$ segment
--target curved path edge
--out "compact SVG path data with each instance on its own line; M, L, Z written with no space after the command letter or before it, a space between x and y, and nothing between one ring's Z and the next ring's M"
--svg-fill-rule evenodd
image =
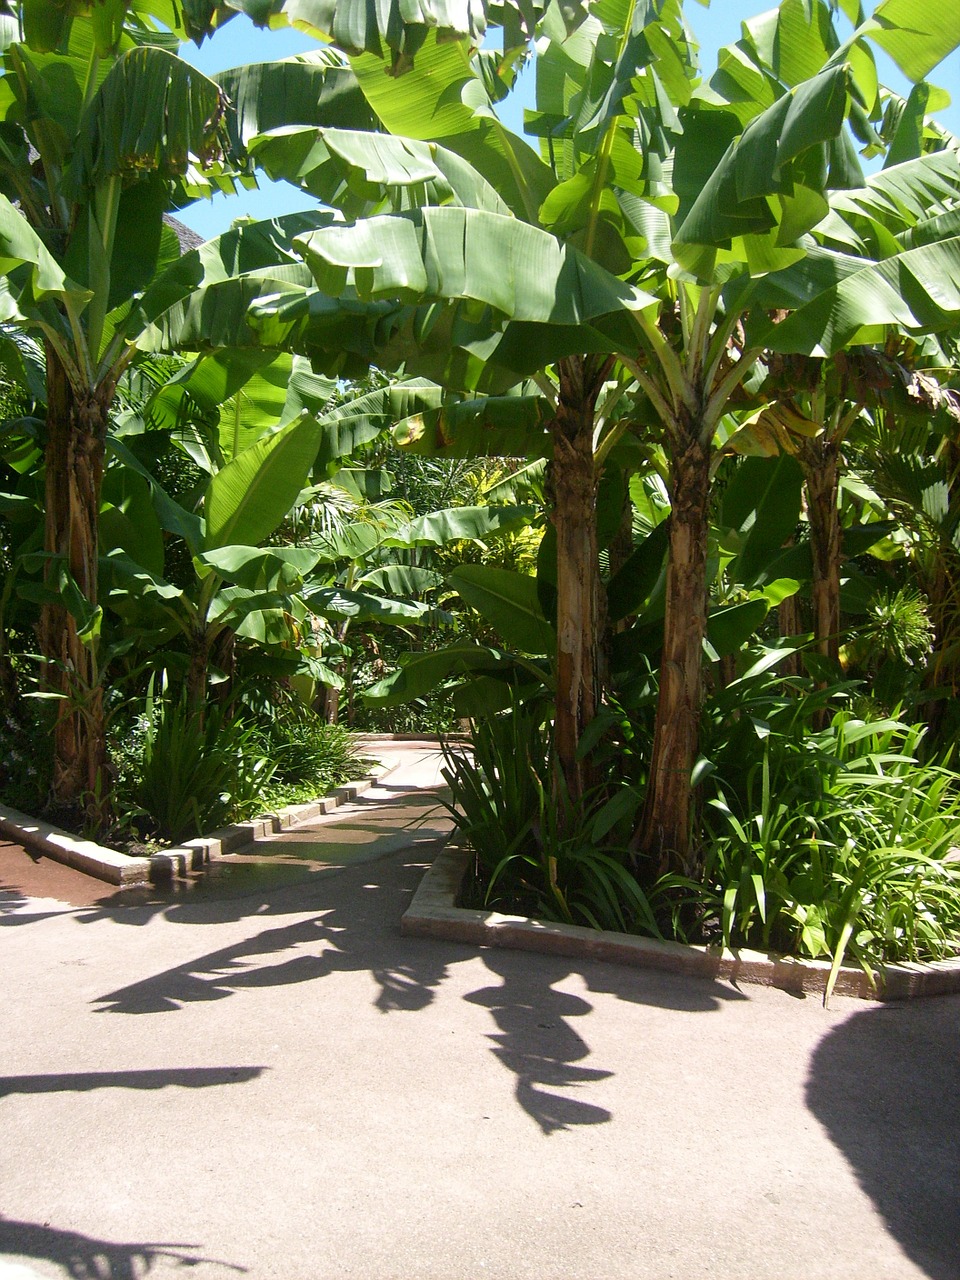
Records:
M327 813L356 798L396 769L397 761L375 767L360 778L337 787L325 796L311 802L283 807L245 822L241 822L144 857L132 856L71 834L47 822L0 804L0 833L17 843L93 877L124 889L162 882L191 870L198 870L208 863L266 836L288 830Z
M747 950L729 950L677 943L459 907L457 902L470 859L470 851L447 843L426 873L401 923L402 935L537 952L665 971L681 975L766 985L795 993L825 993L832 964ZM840 967L833 994L872 1000L890 1000L960 993L960 960L890 964L874 972L872 982L861 968Z

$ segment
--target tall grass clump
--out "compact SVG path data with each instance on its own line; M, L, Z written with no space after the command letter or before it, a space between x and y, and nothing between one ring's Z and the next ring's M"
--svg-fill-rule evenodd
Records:
M737 789L716 778L704 811L706 862L703 886L685 886L698 903L702 930L728 947L746 946L832 961L831 988L843 960L854 960L868 973L887 962L941 959L960 954L960 782L947 757L930 760L922 758L923 727L891 718L863 721L844 709L820 732L778 732L766 724L753 726L758 748Z
M263 798L274 806L311 800L344 782L357 778L364 773L366 765L358 756L354 738L348 729L338 724L330 724L299 701L282 704L268 719L261 718L258 723L258 745L273 767L272 778Z
M157 695L152 684L147 696L143 730L143 751L132 798L155 825L159 836L175 843L214 830L228 822L252 817L260 805L261 795L276 768L260 749L256 729L239 718L228 718L223 708L208 705L202 712L189 706L184 693L174 697L165 692Z
M470 745L444 744L445 767L443 773L452 794L448 806L459 832L475 856L474 898L483 906L596 928L630 932L658 932L653 912L641 888L627 868L625 851L597 843L592 837L597 800L580 808L572 803L554 769L551 736L538 707L515 702L508 712L476 722Z
M704 710L703 747L694 780L703 877L696 881L674 873L661 877L626 848L635 815L643 799L647 689L629 712L611 699L598 715L583 744L605 782L575 806L556 775L545 709L531 702L476 723L470 747L447 745L445 771L455 823L474 856L472 904L554 920L732 948L749 948L829 961L828 996L842 963L858 963L871 978L886 964L960 956L960 779L950 754L932 754L925 741L926 728L903 719L898 708L881 717L851 680L819 687L811 677L777 674L778 653L771 650L742 676L715 691Z

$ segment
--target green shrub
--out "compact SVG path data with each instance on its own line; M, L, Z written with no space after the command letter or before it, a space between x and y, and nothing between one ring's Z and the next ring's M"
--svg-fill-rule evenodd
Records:
M510 711L477 724L470 749L444 748L456 824L475 854L475 904L580 924L831 960L830 990L841 963L855 961L868 973L888 962L938 959L960 953L960 781L948 758L922 759L924 728L889 718L858 719L850 708L863 703L849 682L820 690L806 678L783 679L763 662L714 697L705 711L704 755L697 767L697 797L705 874L699 883L674 875L638 884L626 848L643 796L644 697L639 700L640 728L633 734L622 707L610 702L584 740L602 767L613 749L621 763L621 786L600 788L575 807L555 776L550 733L542 709L515 704ZM827 729L815 727L833 709Z
M275 767L275 780L285 783L323 782L330 786L350 778L356 770L356 752L349 731L341 726L328 724L312 712L293 714L288 712L273 719L263 733L264 745Z
M133 799L156 825L161 836L175 843L214 830L230 821L247 819L259 809L261 793L273 774L274 764L262 754L256 730L239 718L228 719L221 707L209 706L203 715L187 706L185 697L154 697L152 687L147 699L142 759Z
M445 776L451 791L450 813L476 856L476 881L483 905L540 916L547 919L624 932L659 932L648 900L626 866L626 853L598 844L593 837L597 803L574 804L556 773L550 737L540 709L515 702L508 712L476 723L470 748L444 744Z
M856 959L867 972L886 961L935 959L956 954L960 946L960 865L953 852L960 843L960 780L946 761L921 762L918 756L925 729L890 719L865 722L844 711L837 714L829 728L818 733L769 734L761 739L742 795L718 787L704 809L707 839L704 884L682 886L700 907L702 928L708 937L712 929L726 946L753 946L811 957L830 956L835 972L846 958Z

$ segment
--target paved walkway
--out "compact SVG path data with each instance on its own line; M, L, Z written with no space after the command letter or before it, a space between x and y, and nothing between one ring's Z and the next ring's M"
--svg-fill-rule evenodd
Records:
M56 1277L323 1280L520 1280L863 1279L960 1278L960 997L878 1006L839 999L829 1008L784 993L525 954L400 938L398 923L445 826L435 802L436 757L412 744L400 769L350 807L279 841L281 847L170 895L112 896L72 872L37 864L11 846L0 850L0 969L4 986L0 1063L0 1278ZM280 856L269 876L254 868Z

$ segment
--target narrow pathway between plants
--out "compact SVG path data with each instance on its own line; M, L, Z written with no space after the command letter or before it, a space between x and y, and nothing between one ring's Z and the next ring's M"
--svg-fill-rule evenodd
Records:
M361 739L361 751L386 767L384 777L354 800L292 829L261 839L196 871L175 879L171 885L127 888L122 891L0 837L0 909L15 896L54 900L77 906L132 907L183 899L233 897L304 883L318 873L360 861L374 859L402 848L416 848L445 837L453 826L442 804L441 754L434 739L393 740Z
M188 1268L195 1280L478 1280L664 1280L772 1280L802 1272L806 1280L949 1279L960 1274L960 1118L960 996L879 1006L838 998L830 1008L777 991L541 955L401 937L399 922L447 827L435 803L437 758L405 744L406 763L352 806L241 855L250 870L167 893L130 891L85 904L17 885L0 850L0 969L4 982L4 1034L0 1036L0 1276L175 1280ZM299 878L280 884L260 869L282 864Z
M260 838L235 853L211 862L206 869L185 878L191 894L214 897L230 896L306 882L318 873L376 859L403 849L427 849L431 854L453 827L443 803L442 754L433 740L372 742L367 753L383 763L389 772L354 800L291 829Z

